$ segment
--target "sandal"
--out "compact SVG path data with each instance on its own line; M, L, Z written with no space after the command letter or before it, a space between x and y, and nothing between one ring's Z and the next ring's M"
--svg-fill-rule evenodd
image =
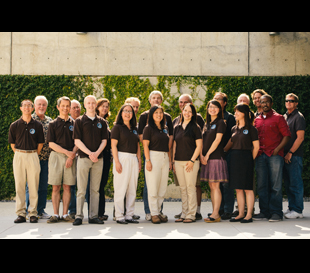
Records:
M185 223L190 223L195 222L197 221L187 218L182 222Z
M177 223L179 223L184 221L186 219L182 218L180 218L174 221Z
M203 220L208 223L220 222L221 221L221 217L216 218L218 219L211 218L213 217L209 217Z

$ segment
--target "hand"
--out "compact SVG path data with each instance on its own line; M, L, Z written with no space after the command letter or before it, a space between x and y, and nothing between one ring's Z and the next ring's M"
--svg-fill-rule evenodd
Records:
M95 163L98 162L98 158L96 153L93 152L89 154L89 157L91 161Z
M139 168L139 173L141 171L142 167L142 165L141 160L138 160Z
M277 148L273 151L273 154L274 156L279 154L277 153L279 152Z
M291 163L292 154L291 153L287 153L285 157L284 156L285 163L289 164L290 163Z
M172 171L173 169L172 162L169 162L169 171Z
M72 151L67 151L66 154L68 157L69 158L74 159L76 155L77 154Z
M66 168L70 168L72 166L73 162L73 161L69 156L66 161L65 166Z
M189 172L193 170L194 163L190 161L188 161L185 166L186 166L185 169L188 173Z
M115 163L115 167L117 172L120 174L122 173L122 166L120 162L116 162L118 163Z
M147 171L151 172L152 170L152 165L151 161L147 161L149 162L146 162L146 167Z
M205 157L203 156L200 157L201 163L201 164L206 165L207 165L208 159L209 159L209 155L207 153Z

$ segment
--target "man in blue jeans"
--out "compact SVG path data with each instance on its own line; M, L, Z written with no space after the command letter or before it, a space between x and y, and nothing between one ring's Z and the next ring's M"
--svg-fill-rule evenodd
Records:
M285 146L291 138L291 134L287 123L283 116L272 109L273 101L271 95L263 95L260 100L263 112L255 119L254 124L258 131L260 146L257 158L255 160L255 166L257 178L257 192L259 196L259 202L260 214L252 216L254 220L261 220L267 218L271 222L279 221L283 219L282 202L282 183L284 159L283 160Z
M285 157L284 158L285 162L283 175L285 188L288 198L288 210L284 214L285 218L292 219L303 218L302 212L304 207L303 204L303 192L304 192L302 176L303 162L303 145L305 133L306 126L306 122L304 116L299 112L297 108L299 99L297 95L291 93L286 96L285 104L287 111L284 115L290 129L292 137L288 143L284 148Z

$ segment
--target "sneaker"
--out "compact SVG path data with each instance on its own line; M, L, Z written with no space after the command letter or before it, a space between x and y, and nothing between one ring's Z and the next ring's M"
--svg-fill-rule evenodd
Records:
M291 212L285 214L284 216L286 217L284 218L291 219L303 218L303 214L301 213L296 213L298 212L291 210L293 211L289 211Z
M273 214L269 220L269 222L276 222L284 220L277 214Z
M151 219L151 214L146 214L145 219L148 221L152 220Z
M58 216L59 217L55 216L51 216L47 221L47 223L58 223L56 222L60 221L60 217Z
M43 213L39 214L38 213L38 218L41 219L50 219L51 217L52 216L48 214L44 211Z
M196 211L196 216L195 214L196 220L202 220L202 214L197 212Z
M69 216L71 215L68 215L64 217L60 217L62 218L59 220L71 223L75 222L74 221L74 219Z
M253 216L254 221L255 220L267 220L266 216L262 213L260 213Z
M284 212L282 213L285 215L291 212L290 209L288 209Z

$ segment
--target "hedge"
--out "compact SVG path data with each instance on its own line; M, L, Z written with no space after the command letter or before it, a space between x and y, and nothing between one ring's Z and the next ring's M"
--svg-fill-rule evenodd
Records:
M149 109L148 96L152 90L160 90L164 96L164 108L174 119L179 113L178 98L181 93L182 87L186 86L190 88L194 101L198 99L198 89L206 90L202 104L197 110L205 117L206 112L205 108L207 103L217 91L225 92L229 98L227 110L232 112L239 94L244 93L250 95L253 90L260 88L269 93L274 99L273 109L282 114L286 111L284 102L286 94L293 92L300 97L299 111L303 113L308 124L310 117L310 106L308 102L310 98L310 76L266 77L225 77L209 76L201 77L173 76L157 76L157 84L152 84L148 78L136 76L107 76L99 78L94 78L87 76L68 76L64 75L56 76L0 75L0 115L1 119L0 130L0 200L12 198L15 194L14 178L12 168L13 153L8 142L8 132L10 124L21 116L19 108L21 100L28 98L32 100L38 95L45 95L49 102L46 114L54 119L58 114L56 107L57 98L64 95L72 99L78 99L83 106L83 100L86 95L94 93L98 97L107 97L111 103L110 127L113 128L113 122L121 105L127 97L134 96L138 97L141 102L139 114ZM305 137L304 152L304 164L303 177L305 189L304 196L310 196L310 165L307 156L309 149L309 130L307 125ZM143 169L139 176L137 198L142 198L144 180ZM108 196L113 197L112 171L111 170L106 190ZM209 191L208 186L204 184L203 191ZM170 184L173 180L172 172L170 173ZM172 94L172 87L178 91ZM251 109L256 110L251 101ZM49 197L51 192L51 186L49 186Z

